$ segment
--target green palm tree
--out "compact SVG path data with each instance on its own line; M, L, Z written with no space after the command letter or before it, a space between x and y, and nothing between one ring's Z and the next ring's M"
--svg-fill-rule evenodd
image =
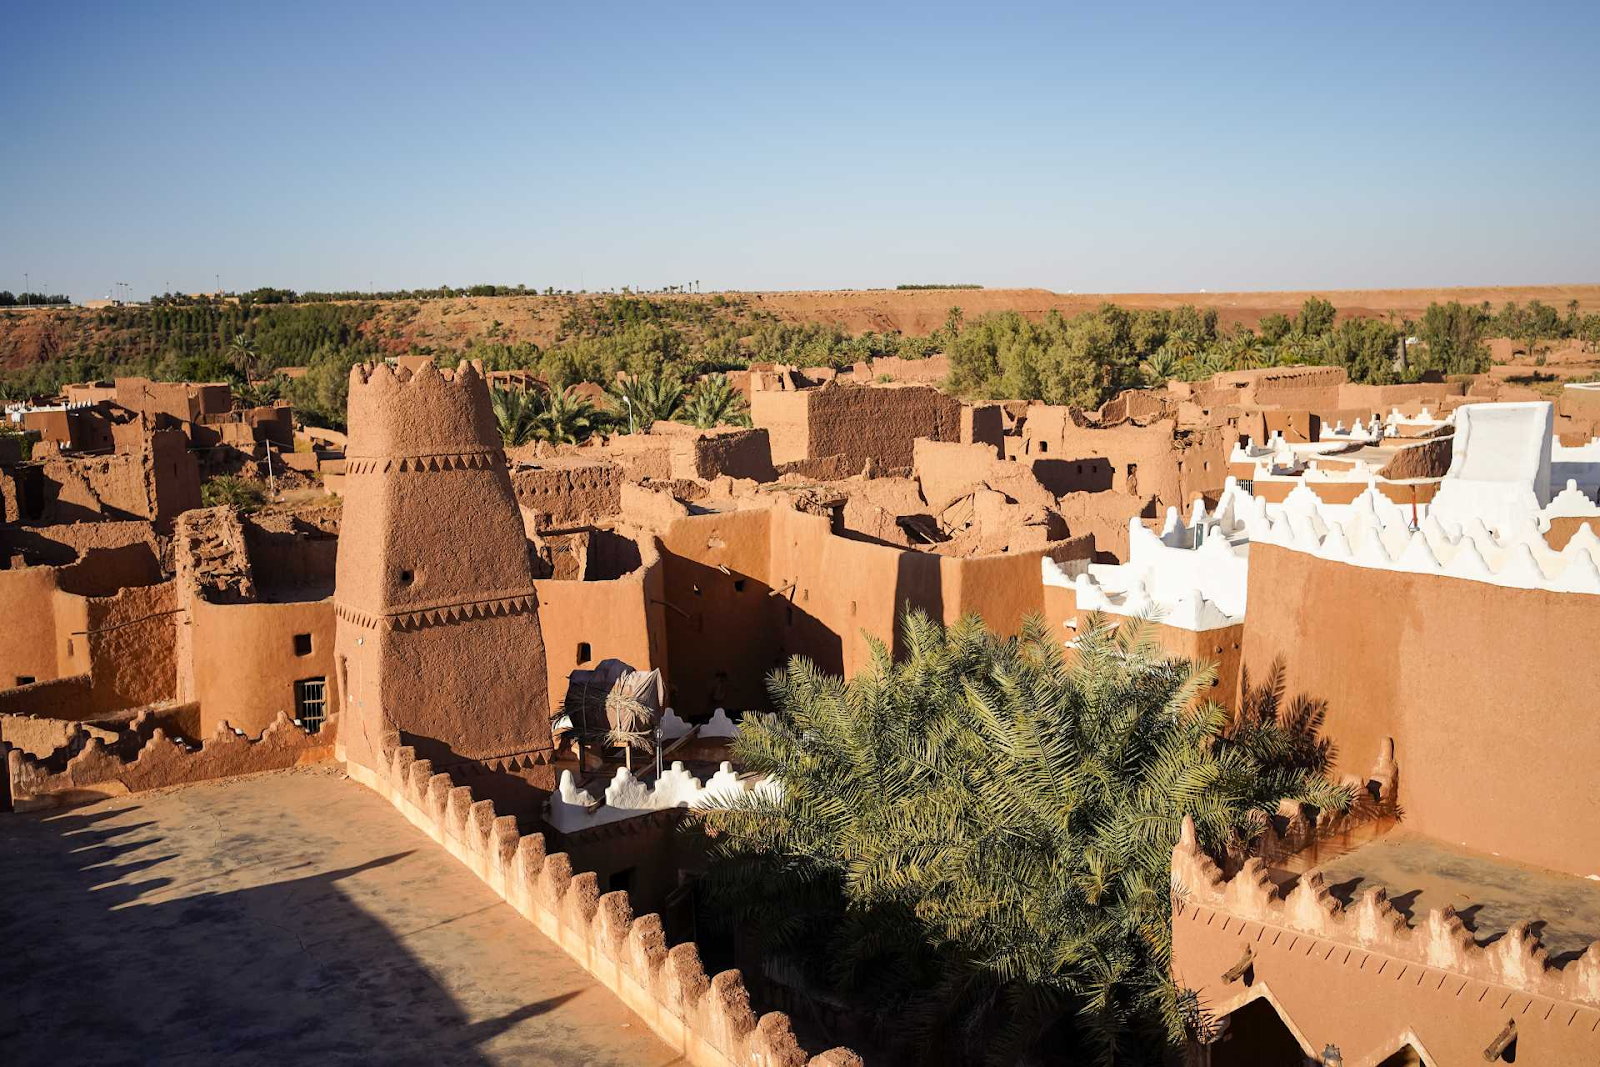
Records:
M491 390L491 402L497 428L505 447L514 447L530 443L538 437L538 424L541 406L537 394L530 391L516 390L497 387Z
M997 638L972 617L945 628L914 610L903 619L902 659L874 641L871 665L848 683L797 657L768 681L777 712L746 715L734 753L747 769L779 780L781 792L752 793L695 817L710 836L709 902L741 927L762 932L763 951L811 985L873 1010L886 1038L912 1041L898 1053L917 1062L1019 1062L1046 1046L1060 1062L1154 1062L1200 1018L1194 999L1170 983L1170 855L1185 815L1192 815L1206 848L1239 851L1259 834L1284 798L1342 809L1351 794L1326 780L1327 749L1287 746L1266 731L1290 729L1276 714L1235 717L1208 698L1213 669L1160 654L1144 622L1090 619L1069 659L1044 622L1031 618L1017 638Z
M536 418L536 434L540 439L555 443L580 443L591 435L596 428L597 415L590 400L572 387L561 390L553 390L544 397L542 407Z
M1140 366L1148 387L1157 388L1178 375L1180 359L1172 345L1163 345L1152 353Z
M681 377L661 363L648 375L627 374L613 385L611 392L615 411L619 424L625 423L630 427L629 432L647 432L655 421L670 421L678 412L685 399L685 387Z
M681 412L683 419L700 428L709 429L721 425L750 426L750 421L745 398L732 384L725 373L715 373L700 377L689 392Z

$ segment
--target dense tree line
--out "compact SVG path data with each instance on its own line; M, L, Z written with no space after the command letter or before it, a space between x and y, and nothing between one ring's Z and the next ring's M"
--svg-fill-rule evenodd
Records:
M24 292L15 294L6 290L0 290L0 307L31 306L50 306L71 305L71 299L66 294L48 294L33 292Z
M627 293L569 299L552 345L504 341L492 331L461 346L414 346L410 350L452 363L461 358L481 359L491 369L530 369L558 389L587 380L610 385L620 376L647 376L664 369L687 379L764 362L841 368L886 355L918 360L943 351L951 360L950 386L968 396L1043 400L1093 408L1124 389L1201 378L1228 370L1299 364L1340 365L1355 382L1383 384L1415 380L1423 375L1481 373L1489 363L1486 337L1510 336L1532 356L1547 342L1572 339L1600 351L1600 314L1580 315L1574 302L1562 313L1538 301L1503 306L1432 304L1417 321L1357 317L1340 322L1333 304L1313 296L1295 315L1267 314L1254 327L1222 328L1215 308L1129 309L1109 304L1072 317L1053 312L1037 322L1011 311L968 318L953 306L944 325L926 336L869 332L854 336L836 324L788 321L720 293L706 300L664 300ZM83 341L66 341L56 360L0 378L7 395L49 394L67 382L138 373L164 380L244 380L287 366L306 366L310 373L281 389L313 422L341 426L350 365L389 352L420 305L313 300L289 290L260 289L228 299L172 296L96 311ZM467 295L471 290L440 289L438 295Z

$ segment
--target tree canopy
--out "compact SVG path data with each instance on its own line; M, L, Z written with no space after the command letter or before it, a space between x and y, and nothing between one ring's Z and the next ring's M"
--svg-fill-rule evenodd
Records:
M876 641L870 666L847 682L797 657L768 680L776 712L747 715L734 751L747 770L775 777L782 790L756 792L698 816L697 825L710 835L709 896L734 922L759 933L765 954L815 992L836 992L871 1010L886 1040L902 1040L919 1062L1153 1062L1197 1020L1193 999L1170 984L1170 855L1185 815L1192 815L1205 846L1238 850L1259 834L1282 799L1343 808L1351 796L1327 781L1328 747L1304 737L1319 726L1318 716L1279 715L1276 703L1237 718L1209 698L1212 668L1158 653L1148 625L1092 620L1067 655L1041 620L1028 620L1018 638L998 638L972 617L946 628L912 610L902 619L904 655L898 662Z

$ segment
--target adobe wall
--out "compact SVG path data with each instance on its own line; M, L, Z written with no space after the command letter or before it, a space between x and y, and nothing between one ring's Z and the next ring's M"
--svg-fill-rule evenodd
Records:
M836 1048L810 1059L795 1038L787 1017L777 1012L755 1017L742 977L733 969L708 978L692 941L669 948L659 915L634 916L634 904L628 892L601 893L594 872L575 873L570 855L548 852L543 834L519 835L515 817L499 815L493 802L478 800L474 790L416 757L415 750L388 742L382 750L387 759L374 769L354 762L347 767L352 778L389 800L411 822L447 850L617 996L691 1067L860 1067L861 1059L848 1049Z
M225 383L158 382L138 377L127 377L114 380L116 403L127 410L151 416L164 415L184 423L194 422L203 415L227 413L232 407L231 388Z
M214 604L196 598L189 606L190 667L193 679L192 699L199 703L201 736L210 736L223 721L255 738L281 714L296 718L295 681L316 678L326 678L326 709L329 714L341 707L334 653L336 620L331 600L283 603ZM311 637L311 652L305 656L295 653L294 637L302 633Z
M69 564L92 549L124 548L131 545L143 546L153 567L159 568L162 547L149 522L135 520L76 523L38 527L0 526L0 557L21 553L27 556L31 565L56 566Z
M954 442L960 440L961 403L928 386L881 388L852 386L836 386L807 391L801 395L807 396L808 457L844 455L848 464L859 470L869 459L887 469L911 467L913 460L913 442L918 438Z
M594 524L615 517L621 510L622 469L615 464L574 457L554 457L536 461L533 466L513 468L510 477L519 507L541 516L540 527L557 529Z
M778 630L770 621L777 610L770 585L772 508L680 518L660 533L665 604L668 704L694 718L716 706L742 708L766 706L763 674L784 661ZM754 395L788 396L797 394L758 393Z
M355 761L377 761L379 730L396 729L445 764L495 761L547 753L552 749L546 705L547 677L530 553L484 381L469 363L446 375L427 362L413 374L380 364L352 367L349 408L350 439L337 574L336 674L350 714L344 743Z
M610 580L534 580L538 601L538 615L545 646L548 700L546 715L556 712L564 701L571 672L581 666L591 667L601 659L616 658L641 671L666 667L667 619L661 603L665 591L664 564L652 537L643 546L643 561L635 571ZM589 646L590 656L582 661L578 657L580 642Z
M16 749L7 755L15 811L35 811L66 807L172 786L325 762L333 758L338 728L336 718L330 719L317 734L307 734L281 716L266 728L258 740L248 740L224 725L195 752L158 728L152 730L130 760L98 737L89 738L82 750L61 765L57 759L32 760ZM132 740L138 744L142 732L135 728Z
M91 597L86 602L86 641L93 686L91 708L73 718L89 718L91 714L146 705L173 698L176 693L175 627L178 621L175 583L170 581L155 585L127 588L110 597Z
M1045 553L1063 559L1088 554L1087 541L1065 542L1046 549L962 560L833 536L828 518L775 508L686 518L674 523L662 538L666 568L669 704L694 718L716 706L743 709L767 705L762 675L794 655L806 656L831 673L851 676L871 662L867 634L898 648L898 617L908 603L947 623L975 611L998 633L1015 632L1024 616L1045 610L1039 560Z
M1077 424L1071 408L1030 404L1024 426L1021 458L1032 461L1036 475L1056 495L1084 491L1108 491L1140 498L1156 497L1158 510L1173 506L1186 511L1190 500L1196 493L1216 497L1228 476L1228 457L1237 436L1219 427L1178 433L1175 420L1168 418L1144 425L1129 422L1107 427Z
M1595 761L1600 757L1600 697L1584 664L1593 664L1600 623L1600 597L1515 588L1442 576L1354 566L1260 542L1252 544L1243 661L1254 677L1264 677L1277 656L1286 661L1288 690L1328 701L1325 732L1344 753L1362 757L1391 736L1404 774L1402 797L1406 822L1420 832L1528 863L1584 876L1600 874L1600 801L1593 787Z
M61 676L60 661L64 636L60 635L55 610L58 583L55 568L29 567L21 569L0 570L0 617L9 620L6 639L0 642L0 690L24 683L20 679L50 680Z
M1575 959L1554 960L1539 943L1535 923L1517 922L1501 937L1481 946L1452 906L1411 917L1391 904L1383 887L1369 888L1351 903L1341 903L1317 872L1301 878L1286 895L1277 889L1258 858L1230 879L1197 847L1192 819L1186 819L1172 860L1173 920L1172 966L1174 982L1197 993L1201 1008L1218 1021L1262 998L1284 1022L1309 1062L1320 1060L1324 1044L1335 1044L1348 1067L1382 1067L1406 1044L1432 1065L1481 1063L1508 1020L1515 1023L1514 1059L1517 1063L1576 1065L1600 1062L1600 942ZM1213 1047L1231 1063L1253 1062L1226 1043ZM1237 973L1248 950L1248 967ZM1234 1040L1250 1038L1241 1028Z
M750 413L752 424L767 431L772 462L777 465L800 462L816 458L810 451L809 410L809 391L756 390L750 394Z
M672 454L671 478L709 480L725 476L765 482L776 478L767 431L760 429L724 429L717 431L699 431L693 436L678 439Z

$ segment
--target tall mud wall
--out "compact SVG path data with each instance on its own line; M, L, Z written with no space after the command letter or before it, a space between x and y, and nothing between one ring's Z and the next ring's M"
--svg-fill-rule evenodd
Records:
M1585 876L1600 875L1600 793L1595 790L1595 765L1600 759L1600 692L1594 684L1600 597L1504 587L1485 582L1354 566L1259 542L1251 546L1243 662L1254 680L1262 679L1278 656L1286 663L1288 690L1328 701L1327 735L1338 744L1343 771L1354 771L1385 737L1394 737L1396 759L1404 769L1399 789L1406 823L1422 833L1532 864Z

